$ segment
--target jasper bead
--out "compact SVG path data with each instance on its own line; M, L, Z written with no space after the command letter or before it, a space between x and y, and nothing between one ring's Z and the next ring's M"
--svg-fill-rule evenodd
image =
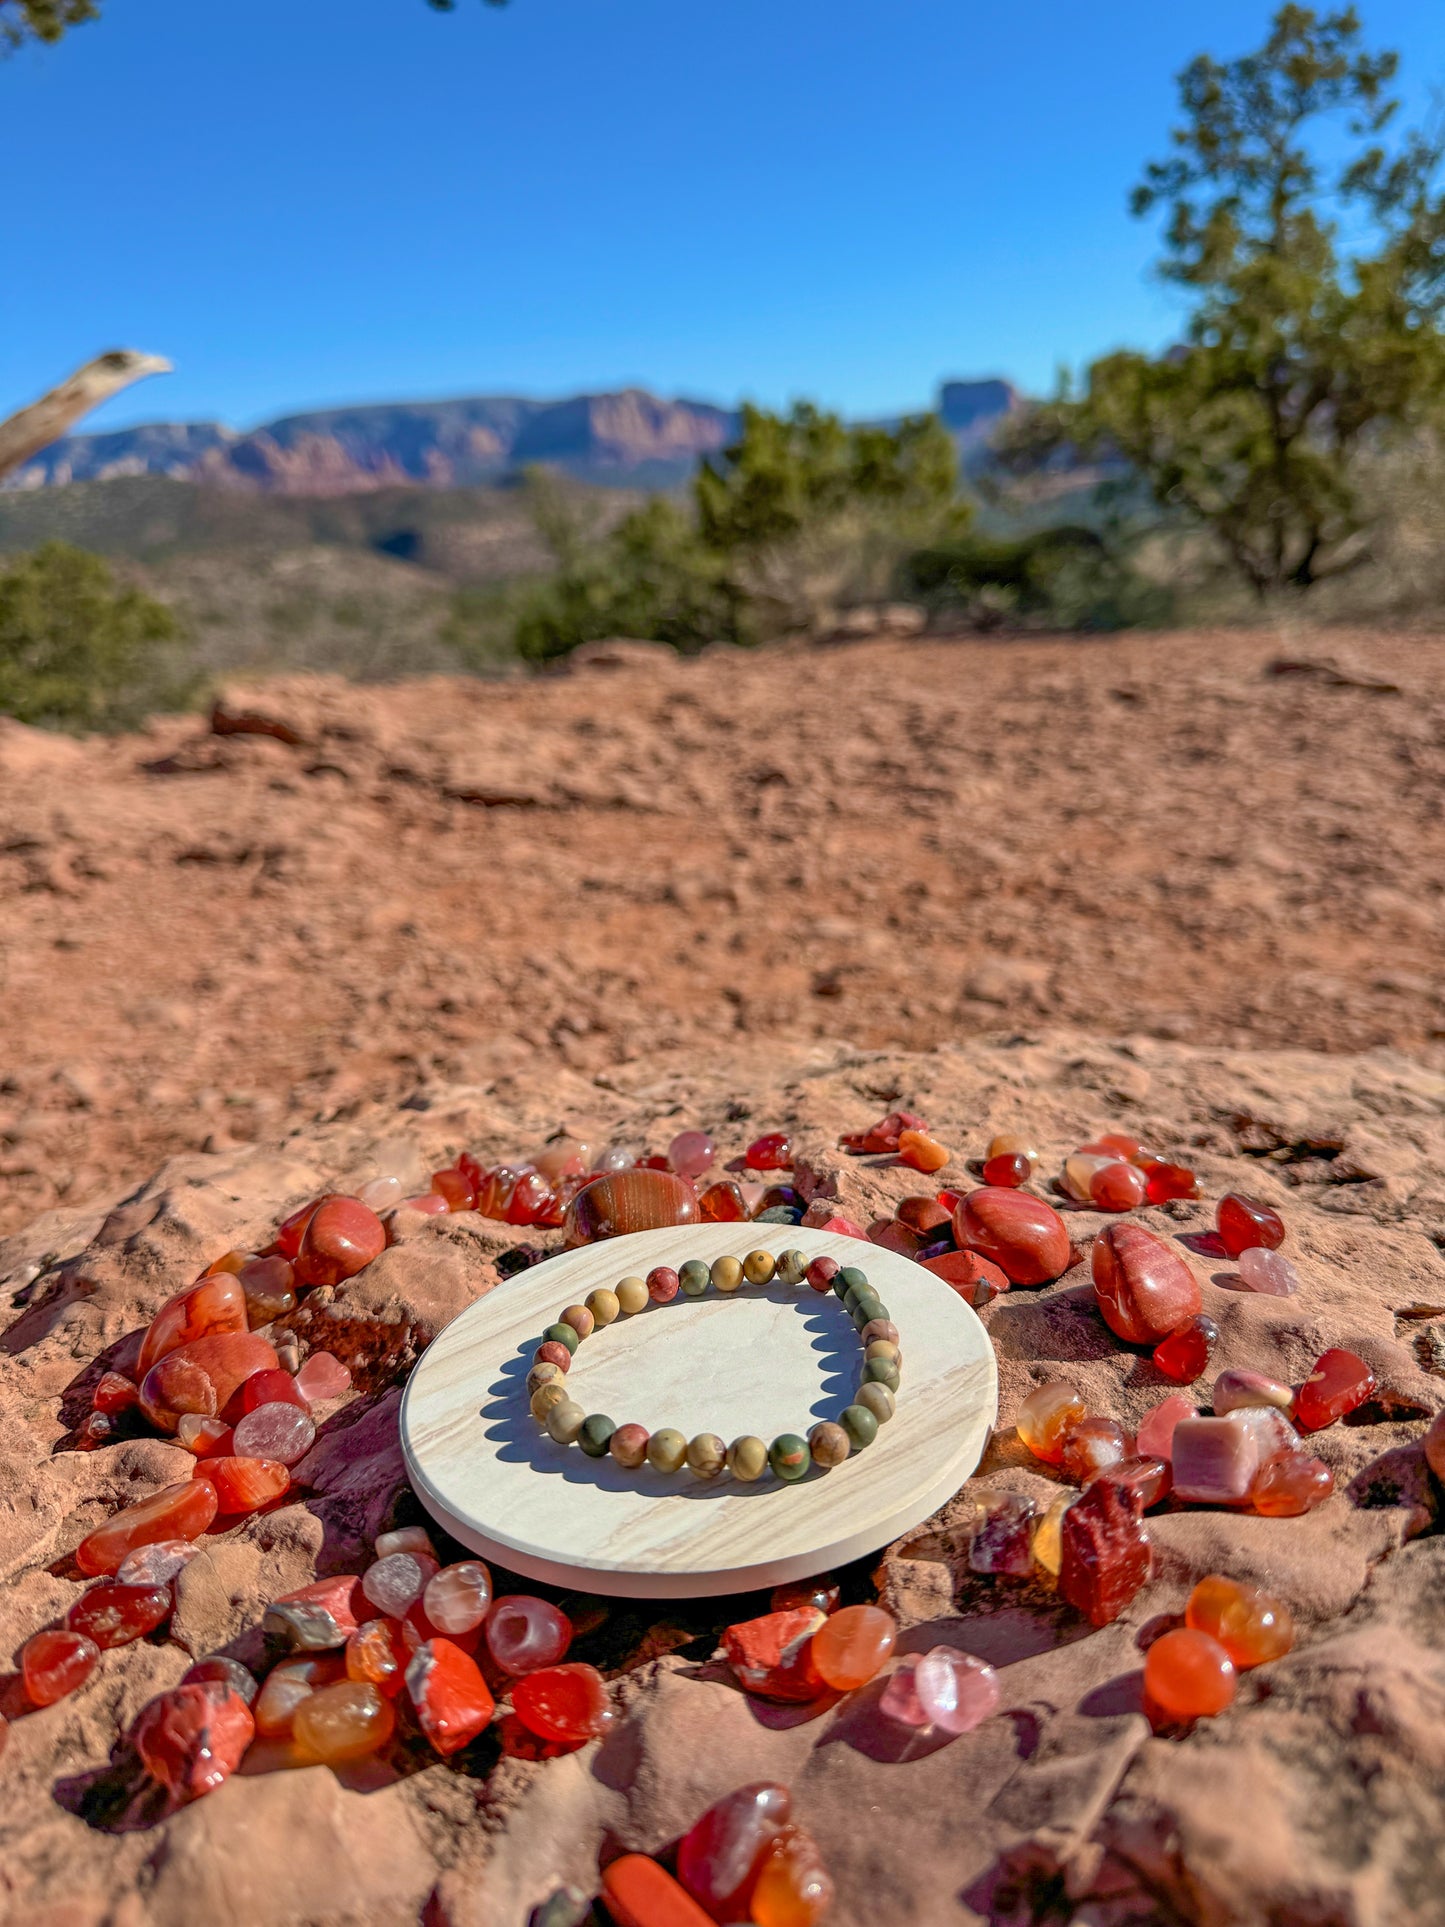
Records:
M141 1380L159 1360L180 1347L201 1338L248 1331L246 1294L238 1276L228 1271L204 1276L191 1286L169 1298L160 1308L146 1333L136 1364L136 1378Z
M534 1395L544 1384L552 1383L562 1384L565 1376L559 1367L550 1363L544 1363L533 1367L527 1375L526 1388L529 1396Z
M1217 1715L1233 1702L1236 1691L1236 1671L1224 1647L1210 1635L1187 1626L1163 1633L1150 1647L1145 1659L1144 1688L1147 1703L1166 1721L1176 1722Z
M112 1575L128 1554L140 1546L162 1540L198 1538L210 1525L220 1509L216 1489L205 1480L193 1480L165 1486L148 1498L121 1510L81 1541L74 1554L81 1571L89 1576Z
M646 1454L649 1465L659 1473L672 1474L679 1470L685 1460L688 1440L677 1428L665 1427L651 1433L649 1437Z
M1203 1374L1219 1337L1219 1328L1215 1321L1201 1313L1185 1321L1154 1347L1153 1358L1156 1368L1168 1379L1179 1384L1191 1383Z
M1237 1671L1276 1660L1290 1651L1294 1643L1294 1623L1287 1605L1261 1588L1215 1573L1196 1583L1187 1603L1185 1616L1188 1627L1212 1636L1223 1647Z
M629 1169L601 1176L583 1187L572 1200L566 1215L566 1243L571 1247L634 1232L699 1222L699 1200L691 1183L675 1174L645 1169Z
M871 1343L878 1340L885 1340L896 1344L899 1338L898 1328L889 1319L874 1319L864 1326L859 1335L866 1348Z
M818 1256L809 1261L806 1270L807 1282L812 1289L820 1293L827 1293L831 1288L833 1279L837 1276L840 1266L836 1260L827 1256Z
M1291 1387L1262 1374L1244 1369L1227 1369L1219 1374L1214 1381L1212 1403L1216 1416L1223 1416L1236 1409L1252 1407L1270 1407L1287 1413L1293 1404L1294 1394Z
M299 1751L314 1761L335 1764L360 1759L380 1751L390 1740L395 1728L395 1715L389 1698L372 1681L350 1678L320 1688L300 1702L293 1719L292 1734Z
M705 1481L716 1479L726 1466L726 1444L719 1436L711 1434L698 1434L689 1441L686 1454L686 1462L689 1470L697 1477Z
M386 1230L375 1213L354 1197L335 1197L322 1202L307 1222L294 1263L297 1281L304 1286L334 1286L355 1275L379 1256L386 1246Z
M724 1293L732 1293L740 1287L743 1279L743 1265L735 1256L724 1255L713 1261L710 1270L711 1282L718 1291Z
M559 1317L559 1323L568 1327L574 1332L578 1342L588 1337L595 1328L595 1318L588 1306L575 1304L565 1307ZM568 1348L575 1351L575 1343Z
M1108 1326L1127 1343L1153 1346L1202 1310L1200 1287L1186 1262L1164 1241L1140 1225L1128 1222L1108 1225L1095 1240L1091 1263L1096 1300Z
M234 1394L254 1372L278 1367L276 1351L266 1340L247 1330L194 1339L163 1356L146 1374L140 1385L140 1405L147 1419L160 1430L174 1434L183 1413L212 1418L222 1414Z
M647 1285L644 1279L635 1276L622 1279L616 1288L616 1295L621 1315L632 1316L644 1310L650 1301Z
M777 1270L777 1262L772 1253L759 1249L748 1253L742 1264L743 1277L749 1285L760 1286L769 1283L773 1278Z
M1032 1167L1029 1159L1020 1153L1002 1153L988 1158L983 1164L982 1173L984 1185L990 1187L1017 1188L1025 1184L1030 1176Z
M570 1368L572 1351L567 1345L549 1340L539 1344L534 1355L534 1362L538 1365L550 1363L556 1366L561 1372L566 1373Z
M808 1441L813 1461L821 1467L830 1468L842 1463L849 1455L851 1447L847 1433L841 1425L824 1420L812 1427L808 1435Z
M871 1604L843 1608L828 1617L812 1638L811 1663L826 1684L840 1691L854 1691L875 1677L889 1658L897 1638L897 1622L889 1611Z
M573 1662L531 1672L518 1680L512 1691L513 1709L522 1724L544 1741L577 1744L602 1735L616 1718L604 1680L592 1665Z
M507 1595L494 1602L485 1621L485 1640L493 1659L504 1672L517 1677L561 1663L572 1639L572 1625L565 1615L551 1603L531 1595Z
M583 1453L592 1458L607 1456L611 1439L617 1428L614 1421L606 1415L595 1414L585 1417L577 1435L577 1442Z
M855 1396L854 1407L866 1411L872 1415L877 1424L886 1423L894 1414L896 1407L893 1393L885 1385L875 1382L870 1382L860 1386Z
M1295 1266L1279 1252L1263 1247L1252 1247L1239 1254L1237 1261L1239 1277L1251 1291L1267 1295L1286 1297L1296 1294L1301 1283Z
M791 1287L800 1287L805 1281L809 1262L805 1254L796 1248L788 1248L776 1258L775 1275L781 1284Z
M32 1636L20 1651L20 1667L27 1696L37 1708L51 1705L78 1688L89 1676L99 1659L99 1648L93 1639L75 1629L41 1631Z
M838 1422L846 1433L853 1451L864 1449L876 1439L879 1421L874 1413L868 1406L854 1402L840 1412Z
M580 1335L571 1324L559 1321L545 1328L543 1335L543 1343L558 1343L564 1346L570 1354L574 1354L581 1341Z
M1058 1465L1062 1462L1065 1438L1072 1427L1087 1418L1087 1408L1075 1387L1064 1382L1053 1382L1033 1389L1021 1404L1016 1422L1018 1434L1033 1456L1045 1463Z
M645 1427L635 1423L626 1423L616 1428L608 1440L608 1451L615 1462L628 1469L638 1469L646 1459L649 1435Z
M1333 1348L1322 1354L1296 1396L1295 1413L1298 1424L1306 1431L1314 1431L1329 1426L1361 1405L1376 1389L1375 1375L1362 1359L1348 1350Z
M969 1193L956 1205L953 1216L955 1237L959 1246L970 1248L1001 1269L1013 1285L1028 1286L1043 1285L1062 1275L1070 1263L1070 1239L1062 1218L1047 1202L1024 1192L998 1187L986 1187Z
M587 1415L581 1405L569 1398L552 1405L545 1415L543 1422L550 1437L559 1444L570 1444L577 1439Z
M678 1273L669 1267L656 1267L647 1274L646 1287L651 1301L661 1304L669 1303L678 1295L680 1284Z
M1272 1455L1259 1467L1249 1491L1249 1501L1259 1514L1271 1517L1299 1516L1324 1502L1333 1493L1334 1479L1330 1469L1322 1460L1297 1451L1285 1450Z
M810 1449L807 1440L796 1434L784 1434L775 1438L769 1449L769 1464L775 1476L784 1482L795 1482L806 1476L811 1460Z
M691 1297L699 1297L705 1294L711 1283L711 1269L705 1262L696 1259L686 1261L680 1268L678 1273L681 1289L684 1295Z
M1279 1214L1269 1206L1238 1194L1226 1194L1217 1202L1216 1221L1220 1238L1230 1258L1237 1258L1247 1249L1258 1247L1275 1249L1285 1240L1285 1226Z
M733 1477L743 1483L754 1483L768 1469L769 1459L768 1448L764 1441L753 1435L743 1435L728 1445L726 1458L727 1468Z

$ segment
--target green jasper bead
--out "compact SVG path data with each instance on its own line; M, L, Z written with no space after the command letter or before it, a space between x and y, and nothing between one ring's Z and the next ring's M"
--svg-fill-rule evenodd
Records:
M860 1386L873 1382L880 1383L891 1392L896 1392L900 1384L901 1374L895 1361L883 1358L866 1359L859 1381Z
M862 1297L877 1297L876 1293L870 1284L866 1283L862 1286L850 1286L844 1294L842 1301L845 1309L851 1314L854 1308Z
M543 1334L543 1342L553 1341L563 1344L570 1353L574 1353L581 1341L578 1333L572 1325L558 1322L548 1327Z
M768 1462L775 1476L785 1482L794 1482L805 1477L811 1462L811 1452L808 1440L796 1434L785 1434L775 1438L769 1449Z
M857 1392L855 1405L871 1412L879 1424L886 1423L894 1414L895 1406L893 1393L880 1382L870 1381L863 1384Z
M860 1333L869 1323L888 1317L887 1309L875 1295L864 1294L851 1309L851 1316L856 1328Z
M776 1275L779 1281L785 1285L796 1286L802 1283L806 1275L808 1261L806 1254L794 1248L785 1251L777 1258Z
M841 1268L832 1280L833 1290L840 1299L845 1299L849 1289L861 1290L866 1288L869 1282L865 1273L857 1267L848 1266Z
M878 1420L872 1411L865 1406L854 1404L845 1408L839 1415L839 1422L847 1434L853 1449L860 1450L872 1443L877 1434Z
M601 1458L607 1454L611 1438L616 1429L615 1422L605 1415L593 1414L585 1418L577 1436L577 1442L585 1454L594 1458Z
M686 1296L695 1297L703 1295L708 1289L711 1283L711 1270L708 1264L700 1260L694 1259L685 1262L679 1269L678 1276L681 1289Z

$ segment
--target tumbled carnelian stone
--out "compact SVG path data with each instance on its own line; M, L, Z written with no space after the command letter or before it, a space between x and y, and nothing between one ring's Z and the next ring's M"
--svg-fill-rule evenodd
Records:
M731 1921L746 1918L753 1887L763 1860L791 1812L791 1794L784 1785L764 1782L743 1786L708 1807L681 1838L677 1854L678 1878L684 1887L716 1921Z
M812 1638L811 1655L813 1666L827 1685L839 1691L855 1690L876 1676L890 1656L897 1637L897 1622L891 1613L875 1604L843 1608L829 1617Z
M1223 1645L1208 1634L1186 1626L1166 1632L1153 1642L1146 1656L1144 1674L1145 1695L1148 1703L1169 1721L1180 1721L1217 1715L1231 1705L1236 1693L1236 1671Z
M922 1172L930 1173L940 1170L950 1161L951 1153L946 1147L923 1131L908 1129L900 1133L897 1155L901 1162Z
M334 1652L283 1659L273 1667L262 1685L254 1707L256 1729L266 1738L285 1738L290 1736L296 1711L304 1700L316 1691L345 1677L345 1667L341 1656Z
M1094 1241L1091 1264L1096 1300L1108 1326L1127 1343L1153 1346L1202 1310L1201 1290L1187 1263L1170 1245L1143 1226L1128 1222L1108 1225Z
M574 1197L566 1215L566 1243L572 1247L633 1232L696 1223L700 1217L698 1197L690 1182L671 1173L634 1168L602 1175L582 1188Z
M240 1331L198 1339L169 1353L150 1369L140 1385L140 1403L146 1417L160 1429L174 1433L181 1416L188 1413L204 1417L222 1416L234 1393L257 1371L276 1368L278 1361L274 1347L256 1333Z
M292 1718L292 1736L299 1751L312 1760L334 1764L366 1757L380 1750L390 1740L395 1728L395 1714L389 1699L374 1684L366 1680L348 1679L319 1687L299 1702Z
M237 1274L245 1296L248 1322L252 1329L263 1327L296 1307L295 1270L287 1258L274 1254L249 1260Z
M1001 1154L987 1158L981 1168L984 1186L1017 1189L1028 1181L1032 1168L1030 1160L1020 1152Z
M81 1541L74 1554L80 1570L90 1576L113 1574L129 1552L139 1546L166 1539L194 1540L210 1526L219 1509L217 1491L207 1481L195 1479L163 1487L146 1499L120 1511Z
M106 1649L128 1643L153 1630L169 1616L174 1603L170 1585L120 1584L109 1580L89 1588L67 1611L67 1627Z
M1343 1348L1332 1348L1320 1356L1296 1397L1294 1410L1297 1424L1306 1431L1318 1430L1333 1424L1366 1400L1376 1388L1375 1374L1359 1356Z
M1154 1364L1166 1378L1177 1384L1191 1383L1203 1374L1219 1336L1219 1326L1210 1318L1201 1312L1184 1321L1155 1346L1153 1356Z
M406 1668L406 1687L422 1730L436 1751L447 1756L469 1743L490 1722L495 1702L474 1660L450 1640L437 1637L418 1646Z
M641 1854L627 1854L610 1864L602 1874L602 1896L615 1927L713 1927L712 1919L659 1863Z
M321 1197L310 1200L282 1222L278 1229L274 1245L275 1251L294 1263L307 1226L311 1218L322 1204L341 1194L325 1194Z
M786 1132L765 1133L750 1143L744 1154L744 1162L749 1170L769 1170L791 1168L793 1160L791 1139Z
M1290 1651L1295 1638L1293 1618L1284 1602L1256 1586L1213 1573L1196 1583L1185 1608L1186 1625L1216 1638L1237 1670L1243 1670L1278 1659Z
M1283 1450L1267 1459L1256 1473L1250 1487L1249 1500L1254 1509L1264 1517L1298 1517L1331 1497L1334 1486L1333 1472L1321 1459L1293 1450Z
M253 1512L285 1495L290 1486L290 1471L284 1464L264 1458L232 1456L200 1458L194 1477L212 1482L218 1495L220 1512L228 1514L244 1514Z
M1216 1219L1220 1239L1230 1257L1237 1258L1244 1250L1257 1247L1276 1249L1285 1239L1285 1228L1282 1218L1273 1208L1238 1194L1226 1194L1217 1202Z
M615 1717L604 1679L596 1669L584 1663L570 1662L524 1675L512 1687L513 1709L526 1727L543 1739L560 1742L580 1742L602 1735Z
M246 1293L237 1275L228 1271L207 1275L166 1301L157 1312L147 1332L137 1360L136 1375L139 1380L164 1356L195 1340L219 1334L245 1332L248 1328Z
M827 1574L814 1579L791 1582L774 1587L770 1599L770 1610L775 1613L802 1608L817 1610L830 1614L837 1609L840 1602L840 1585Z
M355 1198L334 1196L320 1205L307 1223L294 1264L298 1283L307 1286L334 1286L357 1274L382 1253L386 1246L386 1230L377 1214Z
M1145 1201L1147 1181L1144 1173L1128 1162L1116 1161L1094 1172L1089 1182L1089 1199L1099 1210L1117 1213L1133 1210Z
M813 1927L825 1916L834 1896L834 1884L823 1863L818 1847L806 1830L789 1825L776 1837L763 1858L752 1894L750 1919L758 1927Z
M252 1715L244 1700L223 1682L211 1680L186 1683L148 1703L133 1728L133 1742L148 1771L180 1802L196 1799L220 1786L239 1764L256 1731Z
M1065 1431L1060 1462L1066 1477L1083 1488L1101 1473L1130 1455L1132 1448L1130 1437L1117 1421L1107 1416L1095 1415L1079 1420Z
M1017 1190L1000 1187L984 1187L966 1195L953 1211L956 1243L973 1250L999 1267L1013 1284L1029 1287L1051 1282L1067 1270L1071 1260L1070 1238L1061 1216L1046 1201Z
M464 1171L459 1168L448 1168L432 1173L430 1190L444 1199L450 1212L460 1212L476 1209L477 1191Z
M242 1385L242 1405L244 1413L251 1413L263 1405L273 1403L288 1403L310 1414L310 1404L293 1375L278 1367L255 1372Z
M1065 1438L1072 1427L1085 1419L1088 1410L1076 1388L1064 1382L1052 1382L1036 1388L1022 1402L1015 1425L1020 1437L1034 1457L1046 1463L1058 1465L1062 1462Z
M731 1180L720 1180L706 1187L698 1198L699 1215L702 1220L717 1222L737 1222L747 1219L747 1209L739 1185Z
M369 1682L389 1699L399 1693L404 1683L404 1670L410 1656L399 1622L386 1618L376 1618L363 1623L348 1638L345 1651L346 1672L351 1679Z
M21 1671L27 1695L34 1705L42 1707L53 1704L81 1686L99 1660L99 1648L93 1639L74 1629L51 1629L39 1632L26 1642L20 1654Z
M1198 1182L1196 1173L1190 1168L1176 1163L1158 1162L1147 1167L1147 1180L1146 1193L1148 1202L1156 1204L1175 1199L1192 1199L1198 1195Z
M114 1416L135 1406L138 1401L138 1384L118 1372L106 1371L97 1382L92 1397L92 1406L94 1410L108 1416Z

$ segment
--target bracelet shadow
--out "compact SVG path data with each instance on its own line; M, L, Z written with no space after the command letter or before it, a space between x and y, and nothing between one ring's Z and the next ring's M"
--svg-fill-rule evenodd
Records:
M660 1473L647 1464L629 1471L607 1455L593 1460L574 1445L558 1445L531 1416L526 1380L532 1364L532 1348L521 1348L502 1368L478 1414L497 1459L529 1463L540 1473L606 1491L634 1491L651 1499L666 1496L705 1501L721 1496L763 1498L788 1489L767 1475L753 1483L738 1482L725 1473L714 1481L700 1480L684 1469L674 1474ZM851 1319L835 1296L775 1285L745 1289L738 1296L793 1306L825 1376L808 1414L808 1424L835 1419L853 1399L862 1349ZM666 1316L669 1306L652 1304L635 1317ZM830 1474L814 1464L799 1485Z

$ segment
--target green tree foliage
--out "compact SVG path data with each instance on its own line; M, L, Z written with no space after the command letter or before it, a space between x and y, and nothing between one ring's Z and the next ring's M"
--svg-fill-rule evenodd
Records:
M0 0L0 51L11 50L29 41L55 43L70 28L98 18L98 9L92 0Z
M960 536L968 523L968 507L958 499L956 450L934 416L911 417L894 429L846 426L835 416L802 403L785 416L745 406L738 440L698 471L689 507L659 496L631 513L598 540L569 520L555 485L535 484L537 522L558 564L556 577L535 591L518 625L518 648L533 661L559 656L586 640L616 635L641 636L690 651L713 639L749 644L778 633L816 626L841 607L887 594L902 557L920 543Z
M181 636L172 610L134 588L118 588L102 559L59 542L50 542L0 572L0 713L29 724L78 729L107 729L127 726L156 709L183 706L195 692L193 684L175 673L172 652Z
M1233 568L1260 595L1308 586L1368 559L1368 517L1351 476L1358 455L1433 418L1445 393L1445 209L1438 188L1440 144L1415 132L1387 144L1396 55L1365 50L1354 10L1328 13L1286 4L1258 51L1225 64L1201 55L1179 77L1183 118L1168 158L1150 165L1132 200L1136 214L1167 210L1162 273L1192 305L1183 343L1158 358L1125 350L1093 363L1077 396L1065 384L1055 401L1027 413L1008 435L1001 452L1015 472L1028 472L1070 447L1090 455L1121 457L1164 504L1208 530Z

